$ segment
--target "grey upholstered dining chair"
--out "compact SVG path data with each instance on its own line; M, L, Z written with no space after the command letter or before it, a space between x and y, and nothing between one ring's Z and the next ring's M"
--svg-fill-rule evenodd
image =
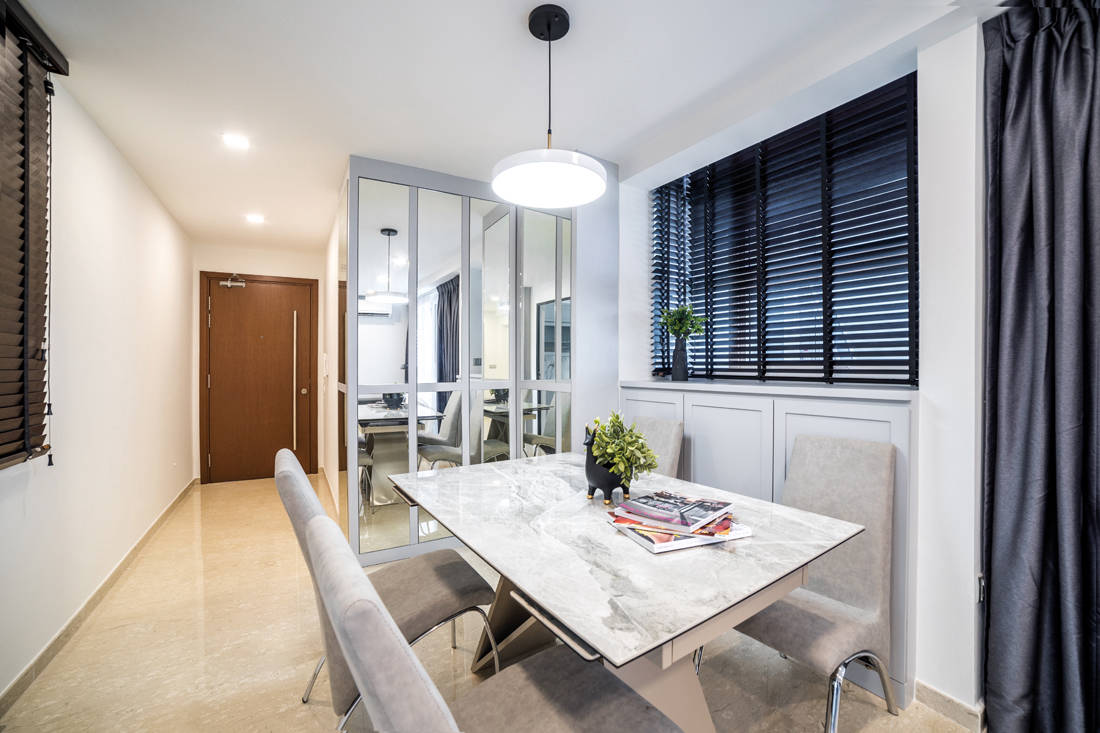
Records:
M544 733L591 732L659 733L681 730L598 662L586 662L562 644L523 660L488 679L448 706L403 636L381 595L372 585L373 576L364 575L338 527L328 517L318 516L310 521L307 532L309 550L315 561L318 590L334 632L361 695L360 699L374 729L380 733L454 733L460 730L469 733L536 730Z
M644 434L650 448L656 455L658 464L656 470L660 474L676 478L678 474L683 434L683 421L645 416L639 416L633 421L636 428Z
M796 438L780 500L783 504L864 525L865 531L811 564L807 584L742 623L736 629L830 677L826 711L826 733L836 732L841 689L848 665L856 660L874 669L880 678L889 712L898 714L887 669L891 636L890 622L892 521L895 463L895 448L892 444L839 438L802 435Z
M459 616L471 612L480 615L492 648L495 669L499 670L499 659L487 616L480 606L490 604L494 596L493 589L453 550L439 550L392 563L374 572L373 583L406 640L412 645L443 624L451 622L452 648L456 646L454 622ZM316 591L316 565L310 553L306 539L306 526L313 518L327 516L301 465L291 451L284 449L276 454L275 471L276 485L293 527ZM319 594L317 600L325 652L316 666L301 700L307 703L314 684L327 659L333 708L337 715L347 716L357 700L358 692L335 638ZM343 540L350 554L350 546Z
M425 460L434 468L436 463L442 461L450 462L455 457L457 448L458 463L461 464L461 394L460 390L453 390L450 395L444 408L444 413L439 425L438 433L431 433L421 430L417 432L418 460Z

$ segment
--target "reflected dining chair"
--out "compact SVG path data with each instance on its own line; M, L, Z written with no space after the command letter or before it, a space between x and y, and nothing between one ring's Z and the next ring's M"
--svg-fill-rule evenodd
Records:
M438 433L431 433L418 429L417 436L418 463L426 460L433 469L439 461L452 462L457 450L458 460L457 465L461 465L461 392L455 389L450 395L444 408L444 413L439 425Z
M656 456L658 465L655 469L657 473L674 478L678 477L679 465L683 434L683 421L646 416L639 416L634 421L635 427L645 435L648 445Z
M586 662L562 644L524 659L486 680L448 706L390 614L384 596L372 583L375 575L365 576L338 527L328 517L318 516L310 520L307 531L308 550L315 562L318 592L336 638L357 687L370 724L378 733L493 733L509 731L539 731L545 733L616 733L663 733L681 730L599 662Z
M873 669L880 679L889 713L898 714L887 669L891 638L890 634L892 521L896 449L892 444L831 437L801 435L796 438L780 500L782 504L864 525L865 531L812 563L807 584L738 625L737 630L830 677L826 709L826 733L836 733L842 685L848 665L857 661Z
M414 644L442 625L451 622L451 648L456 648L455 622L459 616L473 612L480 616L492 648L495 669L500 670L495 640L489 627L487 615L481 606L490 604L494 596L493 588L454 550L447 548L391 563L373 572L374 585L407 642ZM317 594L316 564L310 554L306 538L306 526L315 517L328 517L294 453L283 448L276 455L275 478L278 491L289 517ZM301 701L307 703L321 668L328 663L333 708L337 715L346 716L358 699L358 694L318 593L317 602L325 653L317 664ZM350 555L350 547L337 527L337 532Z

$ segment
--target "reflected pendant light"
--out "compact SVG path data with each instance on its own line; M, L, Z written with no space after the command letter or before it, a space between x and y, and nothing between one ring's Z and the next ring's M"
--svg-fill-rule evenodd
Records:
M384 227L379 232L387 238L386 271L386 290L377 292L369 292L366 299L368 302L384 304L394 304L405 303L408 299L407 294L399 292L393 291L391 285L391 257L392 237L397 234L397 230L391 227Z
M549 4L537 7L530 13L528 27L533 36L547 42L548 60L548 120L546 148L527 150L506 157L496 164L492 173L492 189L497 196L516 205L545 209L560 209L583 205L602 196L606 188L606 170L596 159L581 153L551 147L551 95L552 65L551 50L552 42L565 36L569 29L569 14L560 6Z

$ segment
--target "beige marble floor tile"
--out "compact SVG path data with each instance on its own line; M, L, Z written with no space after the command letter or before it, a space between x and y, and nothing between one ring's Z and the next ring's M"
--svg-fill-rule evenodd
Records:
M322 650L311 582L272 479L197 486L179 504L61 651L0 721L2 733L22 731L331 731L337 719L330 706L327 672L322 671L309 704L300 703L301 692ZM708 647L700 678L719 731L822 731L826 680L733 631ZM460 619L458 650L451 650L448 630L443 628L417 645L416 652L446 700L452 700L482 681L468 672L481 623L473 616ZM841 709L842 731L959 731L964 729L916 702L897 717L888 715L881 700L848 684ZM493 584L497 574L465 549L462 554ZM336 512L328 490L318 492L330 515ZM351 730L369 730L361 713L353 719Z

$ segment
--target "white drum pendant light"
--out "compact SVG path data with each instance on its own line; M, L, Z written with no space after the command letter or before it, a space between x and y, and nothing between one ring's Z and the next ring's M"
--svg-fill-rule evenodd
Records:
M548 59L548 123L546 148L527 150L505 157L494 168L492 174L492 190L502 199L521 206L545 209L570 208L588 203L602 196L606 188L606 171L596 159L578 152L552 148L550 83L551 79L551 43L563 37L569 29L569 15L564 9L556 5L540 5L529 14L529 30L537 39L547 41Z
M405 293L394 291L391 286L391 255L392 237L397 234L397 230L391 227L385 227L380 230L381 234L387 238L386 270L386 291L368 291L365 300L372 303L383 304L398 304L407 302L408 298Z

